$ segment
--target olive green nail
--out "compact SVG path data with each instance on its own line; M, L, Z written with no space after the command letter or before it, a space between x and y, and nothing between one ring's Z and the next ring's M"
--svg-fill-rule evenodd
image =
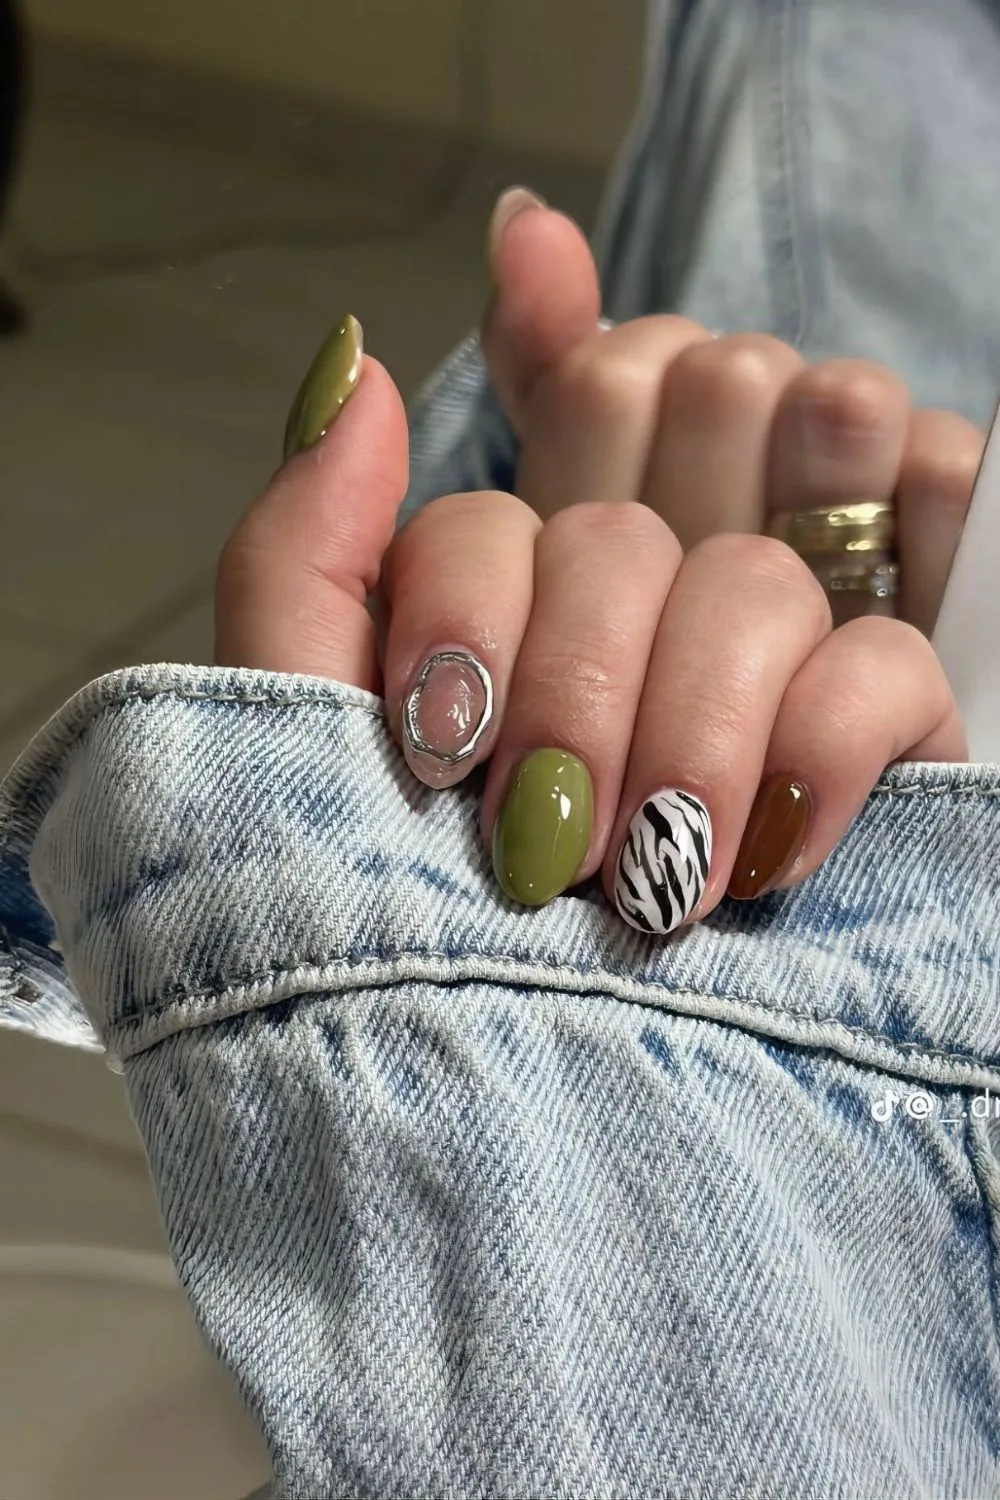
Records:
M284 446L285 461L315 444L324 436L355 389L360 378L363 356L363 330L357 319L348 315L335 329L324 343L315 358L295 399L287 424Z
M593 788L590 773L582 760L560 749L542 749L528 755L513 775L493 831L493 864L497 880L509 898L528 906L542 906L573 884L589 850L593 822Z

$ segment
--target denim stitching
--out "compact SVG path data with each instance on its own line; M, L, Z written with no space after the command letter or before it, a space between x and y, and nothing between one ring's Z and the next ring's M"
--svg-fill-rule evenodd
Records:
M775 1016L799 1023L836 1027L862 1040L873 1041L889 1049L947 1063L994 1070L1000 1063L1000 1059L988 1061L964 1053L938 1049L923 1043L891 1040L879 1031L850 1025L836 1016L823 1016L808 1012L797 1012L740 995L709 993L684 988L666 993L676 999L683 997L745 1007L763 1016ZM586 985L577 991L555 983L545 987L562 994L599 995L610 1001L668 1010L650 995L624 996L593 982L594 977L540 960L526 963L509 955L467 955L517 970L525 967L557 975L575 972ZM228 999L236 999L236 992L256 985L279 982L300 972L303 966L272 968L231 982L222 989L187 992L168 999L170 1010L197 1004L205 1010ZM401 960L455 962L447 955L431 951L419 952L412 951L357 960L331 959L307 966L312 969L360 969L369 962L381 966ZM262 1010L289 999L302 999L322 993L346 993L328 984L317 989L258 1003L243 1001L244 1011ZM110 1030L126 1036L142 1028L147 1021L164 1018L165 1011L150 1010L140 1017L116 1023ZM465 974L449 983L461 986L488 984L521 985L516 976L506 978L493 974L476 978ZM377 981L348 988L382 990L414 983L437 983L432 977L425 980L409 978Z
M321 689L287 694L185 690L167 684L157 688L137 688L103 701L77 728L77 739L105 713L136 701L150 701L166 696L184 703L210 702L282 708L315 704L325 706L344 714L356 712L385 727L385 708L340 700ZM763 1016L774 1016L801 1024L839 1027L850 1036L945 1063L979 1067L992 1066L965 1054L939 1050L919 1043L891 1042L880 1032L847 1025L835 1016L825 1017L760 1002L745 996L716 994L702 997L724 1004L741 1005ZM930 788L916 781L896 787L878 782L870 794L886 797L929 796L981 797L991 799L1000 797L1000 785L989 787L952 782ZM183 997L184 1003L193 1004L213 1000L217 1003L233 997L234 991L252 984L274 983L298 971L280 966L228 985L222 991L204 990ZM447 955L429 952L394 955L396 959L410 958L445 963ZM488 962L516 967L520 962L509 955L489 955ZM536 961L529 966L542 972L565 973L567 968ZM128 1034L142 1024L134 1022L116 1028ZM608 998L622 999L627 1003L644 1003L638 999L608 994ZM16 954L7 934L0 933L16 962ZM696 992L684 989L673 994L694 996ZM590 975L589 993L607 993L595 990ZM145 1019L151 1019L162 1012L150 1011ZM40 776L31 785L34 790L41 782ZM326 966L338 962L328 958ZM463 983L477 982L463 977ZM171 1008L181 1001L171 1000Z

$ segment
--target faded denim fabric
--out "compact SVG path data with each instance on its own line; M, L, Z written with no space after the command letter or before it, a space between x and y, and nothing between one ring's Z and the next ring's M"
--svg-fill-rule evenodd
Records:
M630 931L593 886L535 912L515 909L497 892L477 829L477 786L434 794L411 779L370 696L321 680L197 667L143 666L90 683L39 734L0 787L0 1022L109 1052L124 1072L182 1278L207 1338L236 1376L272 1447L277 1500L706 1500L717 1495L808 1500L983 1500L1000 1495L1000 1357L997 1338L999 1175L986 1118L1000 1090L1000 767L894 767L830 860L796 891L747 906L725 903L708 922L663 942ZM721 329L768 329L813 356L864 353L900 369L917 400L986 420L1000 385L1000 315L993 271L1000 207L990 191L1000 154L1000 25L996 4L973 0L658 0L650 9L649 67L638 119L608 193L597 238L609 318L676 308ZM414 403L409 510L450 490L513 486L516 451L471 339Z
M477 827L478 786L436 794L414 782L388 735L378 699L319 679L162 665L122 671L85 687L32 747L0 791L0 878L12 981L29 997L59 974L122 1065L184 1284L210 1342L235 1373L269 1440L280 1500L374 1497L606 1500L727 1495L959 1500L1000 1494L1000 1360L996 1310L1000 1177L981 1112L1000 1096L1000 768L913 766L890 770L832 859L794 892L720 910L676 940L652 941L624 927L595 886L531 912L498 895Z

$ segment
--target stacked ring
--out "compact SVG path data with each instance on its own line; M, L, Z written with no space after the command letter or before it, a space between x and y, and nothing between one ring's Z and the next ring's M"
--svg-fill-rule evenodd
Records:
M899 586L899 569L895 554L896 540L896 513L892 501L865 501L794 511L781 511L771 515L766 534L783 541L805 560L827 593L865 594L880 601L897 595Z

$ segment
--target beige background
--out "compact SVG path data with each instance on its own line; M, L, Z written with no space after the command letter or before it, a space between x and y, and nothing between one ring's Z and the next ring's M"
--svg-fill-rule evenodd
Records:
M485 133L492 143L601 161L626 127L635 103L646 0L169 0L29 0L28 19L53 38L103 44L164 62L211 68L247 81L262 82L394 120L448 128L459 119L464 60L472 49L479 54L482 74L477 103L486 116Z

